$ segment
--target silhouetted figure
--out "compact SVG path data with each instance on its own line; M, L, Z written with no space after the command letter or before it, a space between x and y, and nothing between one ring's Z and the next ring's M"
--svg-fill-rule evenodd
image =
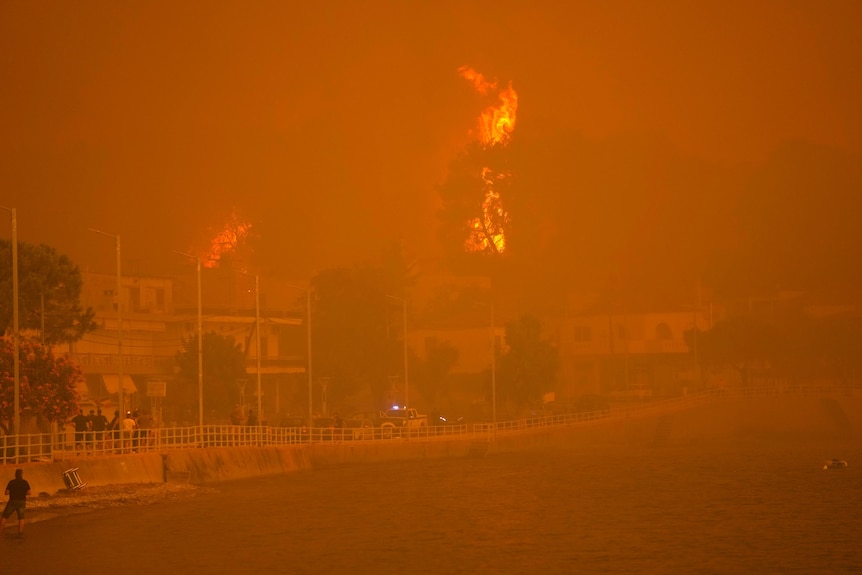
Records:
M98 409L97 413L91 417L91 425L94 438L94 443L99 450L103 450L106 431L108 427L108 421L100 409Z
M71 420L75 427L75 447L79 456L84 447L87 433L90 427L90 419L84 415L83 410L79 410L79 414L72 418Z
M8 482L5 492L9 499L0 517L0 534L4 530L6 520L10 517L13 512L17 513L18 519L18 528L17 533L19 538L23 536L25 508L26 508L26 499L31 493L31 488L28 482L23 479L23 469L15 469L15 478Z

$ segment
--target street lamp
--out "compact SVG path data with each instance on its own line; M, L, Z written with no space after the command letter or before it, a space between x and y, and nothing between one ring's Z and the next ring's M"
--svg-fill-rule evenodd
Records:
M288 287L306 291L306 303L307 351L307 367L306 367L308 383L308 424L309 428L313 426L312 388L313 387L312 364L311 311L311 285L306 288L289 284Z
M260 308L259 285L259 276L250 274L249 273L237 270L241 274L249 277L253 277L255 281L255 324L257 356L257 363L256 367L257 375L257 422L259 428L262 423L262 403L261 380L261 346L260 323Z
M408 358L407 329L407 304L406 299L390 295L386 295L385 297L402 302L402 309L403 313L402 322L403 333L402 337L403 341L404 387L404 393L405 407L410 407L409 398Z
M117 313L117 345L118 367L118 405L121 418L124 411L124 404L123 389L124 385L123 378L122 334L122 315L121 310L122 306L121 293L121 245L120 236L112 234L93 228L88 228L89 231L106 236L115 240L116 257L116 291Z
M492 394L492 419L494 430L496 433L497 422L496 405L496 343L495 324L494 305L492 300L490 308L491 345L491 372Z
M184 256L195 261L196 265L197 291L197 323L198 365L199 417L200 439L203 445L204 437L204 418L203 395L203 369L202 314L201 268L201 262L200 258L184 252L175 251L176 254Z
M13 304L13 350L14 354L13 361L14 399L14 415L13 419L14 435L18 436L20 432L20 366L19 349L20 345L19 326L19 296L18 263L17 220L17 209L0 206L0 208L9 212L11 217L12 274Z

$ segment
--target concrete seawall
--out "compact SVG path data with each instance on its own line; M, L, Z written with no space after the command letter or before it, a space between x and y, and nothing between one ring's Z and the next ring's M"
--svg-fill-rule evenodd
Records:
M315 468L431 458L462 457L485 454L488 449L488 441L475 441L468 438L449 438L429 441L361 441L306 444L289 446L189 449L155 453L89 457L81 457L59 462L42 462L3 466L11 480L15 467L22 467L35 495L44 492L51 494L66 488L63 475L67 470L75 469L81 482L91 486L117 484L180 482L203 484L254 477L309 471Z
M307 451L300 446L288 446L284 447L257 447L192 449L167 452L164 457L165 481L185 481L195 484L201 484L260 476L299 472L312 469Z
M42 492L54 493L65 488L62 472L76 467L82 483L93 485L175 482L202 484L261 476L301 472L323 467L440 458L477 457L489 454L533 449L586 448L628 444L651 449L675 444L720 442L731 445L741 441L816 443L839 454L859 444L862 437L862 398L850 396L812 396L739 399L686 404L673 409L642 412L633 410L631 416L581 423L567 427L545 427L498 433L492 441L485 437L432 438L428 440L358 441L263 447L191 449L154 453L81 458L70 461L22 464L35 495ZM3 468L10 480L15 466L8 465Z
M715 400L641 412L632 409L632 416L582 423L563 428L552 428L498 435L490 448L491 452L525 449L630 446L647 449L689 444L701 445L720 444L732 446L741 442L755 442L767 445L790 444L794 445L813 444L820 446L828 453L844 453L857 450L862 440L862 397L850 396L785 396L750 399Z
M184 481L201 484L252 477L308 471L313 469L354 464L370 464L391 461L401 461L431 458L460 457L481 453L486 449L476 448L476 442L461 438L429 441L358 441L308 444L279 447L219 448L175 451L164 454L166 479Z
M8 477L2 479L3 484L14 476L14 468L19 467L24 470L24 477L30 483L33 496L43 492L52 494L66 488L63 476L65 471L75 469L81 481L86 485L100 485L165 482L165 469L162 455L157 453L138 454L88 457L67 461L22 464L18 466L8 465L2 467Z

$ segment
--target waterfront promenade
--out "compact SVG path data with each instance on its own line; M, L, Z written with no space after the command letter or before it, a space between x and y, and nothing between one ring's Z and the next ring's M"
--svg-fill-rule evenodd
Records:
M746 434L798 436L804 442L813 433L838 438L858 435L862 414L862 390L795 390L762 388L693 394L665 400L632 402L599 412L566 414L480 424L425 428L399 437L376 436L361 440L323 436L323 430L261 427L213 426L182 428L162 428L152 442L139 445L137 452L117 454L106 448L88 455L54 445L48 436L26 438L29 451L22 450L17 457L8 457L14 438L7 436L5 469L23 466L38 492L54 493L67 487L63 473L75 468L82 482L90 486L130 483L174 482L201 484L357 463L368 463L437 458L479 456L489 453L533 449L556 445L616 443L646 443L658 445L691 438L704 442L733 435L744 441Z

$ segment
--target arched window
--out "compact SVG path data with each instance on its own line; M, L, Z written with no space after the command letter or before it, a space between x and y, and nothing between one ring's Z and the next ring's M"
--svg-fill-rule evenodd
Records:
M666 323L662 322L657 325L655 331L657 340L668 340L672 339L672 333L670 327Z

